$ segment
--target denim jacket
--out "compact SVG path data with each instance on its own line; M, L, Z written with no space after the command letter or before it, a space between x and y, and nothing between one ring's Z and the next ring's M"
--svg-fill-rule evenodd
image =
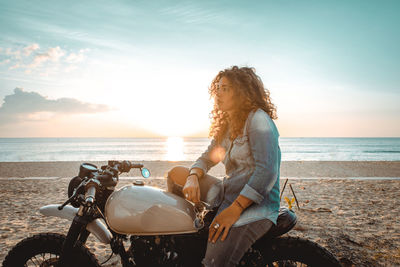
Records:
M215 206L220 205L217 214L232 204L238 195L242 195L252 200L254 203L247 208L241 215L239 219L233 226L241 226L262 219L270 219L275 225L277 220L280 205L279 188L281 153L278 141L279 134L274 122L265 111L259 109L254 112L250 112L244 126L243 133L234 140L230 142L228 133L220 144L226 151L223 161L226 171L226 175L219 186L219 192ZM212 140L208 148L196 161L191 168L201 168L206 174L211 167L219 163L212 160L212 154L217 146L216 140Z

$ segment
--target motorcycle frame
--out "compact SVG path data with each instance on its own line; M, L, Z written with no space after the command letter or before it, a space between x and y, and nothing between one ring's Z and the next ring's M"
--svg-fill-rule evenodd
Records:
M70 254L78 241L84 244L91 233L101 242L105 244L109 244L113 252L121 257L122 267L132 267L137 265L133 262L138 260L134 254L138 251L136 247L130 248L127 251L122 241L127 240L127 235L117 233L110 229L107 224L102 218L98 218L99 214L96 206L86 207L82 204L79 209L67 205L60 210L58 205L53 204L42 207L39 211L46 216L54 216L66 219L72 220L62 250L60 257L61 264L68 259L72 258ZM184 234L164 235L150 235L146 236L136 235L131 235L131 246L134 238L151 241L145 245L152 246L158 253L160 246L156 245L160 241L162 245L178 243L171 250L177 252L177 248L181 247L186 251L188 245L195 247L192 251L197 253L191 257L197 258L201 261L202 256L204 256L207 240L208 232L208 227L216 213L216 210L208 212L204 220L204 227L197 232ZM182 253L183 257L179 261L189 261L193 262L193 258L187 259L185 256L186 253ZM184 241L190 238L190 242ZM159 240L157 243L155 239Z
M72 252L75 245L79 242L85 244L90 234L92 233L103 243L108 243L114 253L120 256L123 267L131 267L136 266L129 260L129 255L124 246L123 241L126 237L126 236L110 232L110 229L105 229L97 224L99 219L94 216L93 207L86 207L82 205L75 216L74 216L62 247L58 265L61 266L68 264L68 259L73 258ZM53 207L45 207L41 208L42 213L44 209L49 213L50 208L55 212L54 207L55 205L48 205ZM111 238L104 238L104 236L110 237L111 234ZM99 238L99 236L103 236L103 238ZM69 207L71 209L75 208Z
M73 258L72 252L75 245L79 242L85 244L89 235L92 233L88 229L88 225L97 219L83 210L83 214L76 214L70 226L63 245L58 265L61 266L68 265L68 259ZM123 241L127 239L127 236L112 232L113 236L109 243L113 253L120 256L122 265L124 267L132 267L136 266L134 262L135 258L131 258L130 251L125 248ZM203 241L206 242L203 231L194 233L163 236L146 236L144 237L132 235L133 238L138 237L142 239L149 238L159 238L163 240L163 242L170 242L172 238L178 240L189 238L193 241L195 246ZM195 251L200 252L197 248Z

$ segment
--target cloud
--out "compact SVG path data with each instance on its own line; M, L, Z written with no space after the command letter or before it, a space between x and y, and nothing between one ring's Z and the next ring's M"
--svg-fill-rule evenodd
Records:
M75 53L71 53L66 59L66 62L71 63L79 63L79 62L83 61L84 58L83 54L80 53L76 54Z
M75 51L67 51L58 46L54 47L50 47L45 50L40 49L39 44L33 43L16 49L8 48L0 48L0 54L7 57L0 62L0 65L4 65L9 64L8 70L13 70L22 69L27 74L36 73L40 72L39 75L46 76L57 73L59 71L64 69L65 72L70 72L78 68L78 65L86 59L86 55L90 50L86 48Z
M28 68L35 68L48 61L54 62L58 62L60 58L64 56L65 55L65 51L63 50L58 46L57 47L51 48L48 49L47 52L43 53L40 53L35 56L33 62L26 67Z
M39 49L40 48L38 44L34 43L34 44L27 46L24 48L23 49L23 55L26 56L30 56L32 52L33 52Z
M28 45L19 49L14 50L10 48L5 49L5 55L12 57L13 57L16 59L22 59L22 56L27 57L29 57L32 53L40 48L38 44L36 43L32 43L34 44ZM0 51L1 53L3 49L1 49Z
M5 55L10 56L8 57L12 57L19 60L20 58L21 60L21 51L19 50L12 50L11 48L7 48L5 51Z
M23 67L18 63L14 64L13 66L9 67L9 70L17 69L18 68Z
M2 61L0 61L0 65L6 64L10 63L10 59L6 59Z
M106 112L112 110L109 106L102 104L96 104L83 102L73 98L61 98L52 100L45 97L36 92L27 92L20 88L15 88L13 94L5 96L3 105L0 108L0 123L19 121L46 120L60 114L82 114Z
M89 49L82 49L77 53L73 53L73 52L68 55L65 60L68 64L69 63L73 64L81 62L85 59L85 53L89 51Z

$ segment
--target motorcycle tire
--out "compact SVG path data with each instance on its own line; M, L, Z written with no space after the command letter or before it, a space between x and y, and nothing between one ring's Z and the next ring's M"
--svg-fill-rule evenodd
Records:
M308 266L339 267L341 266L338 260L327 250L316 243L299 237L281 237L270 240L260 240L244 256L240 261L239 266Z
M21 241L11 249L3 262L3 267L12 267L35 266L57 266L58 258L61 252L62 246L65 239L65 235L53 233L44 233L42 234L38 234L27 238ZM86 246L78 242L74 249L74 258L71 264L72 266L76 266L99 267L100 265L95 257ZM42 262L39 258L43 258Z

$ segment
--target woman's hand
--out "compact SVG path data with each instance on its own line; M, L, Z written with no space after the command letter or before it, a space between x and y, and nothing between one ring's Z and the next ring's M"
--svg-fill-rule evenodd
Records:
M196 203L200 202L200 189L198 179L196 175L189 175L187 178L187 179L182 191L186 199L192 202Z
M231 227L239 218L243 210L236 202L233 202L230 206L221 212L220 214L216 216L210 226L209 230L209 234L208 241L213 241L211 242L215 243L222 232L223 231L224 231L222 237L221 236L221 241L225 240ZM216 228L215 229L215 225L220 226Z

